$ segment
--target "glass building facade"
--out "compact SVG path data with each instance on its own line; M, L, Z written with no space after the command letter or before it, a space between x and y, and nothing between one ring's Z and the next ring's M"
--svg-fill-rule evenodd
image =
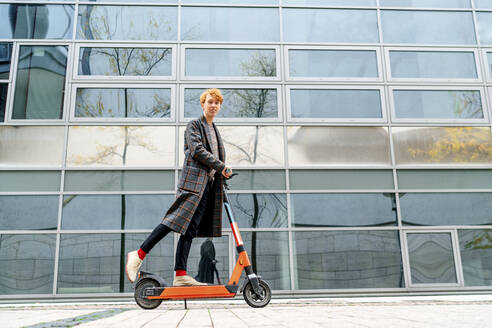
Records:
M133 291L124 274L125 254L137 248L172 203L183 160L183 134L187 121L202 114L198 96L208 86L222 89L226 101L216 121L225 142L228 165L241 174L231 181L230 199L255 269L277 293L363 293L492 290L492 1L484 0L190 0L0 1L0 299L16 298L130 295ZM176 237L167 237L152 250L142 268L172 281ZM224 237L214 239L218 270L223 280L230 274L236 258L233 238L224 216ZM203 238L194 242L188 270L196 275Z

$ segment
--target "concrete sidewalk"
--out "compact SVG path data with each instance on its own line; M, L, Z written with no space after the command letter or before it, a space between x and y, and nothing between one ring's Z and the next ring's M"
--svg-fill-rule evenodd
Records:
M462 295L456 296L375 297L345 298L274 299L265 309L252 309L241 300L188 301L188 309L185 311L183 302L164 302L157 309L148 311L142 310L132 302L98 303L52 303L38 304L0 305L0 327L74 327L80 328L97 327L230 327L238 328L247 327L415 327L492 327L492 295Z

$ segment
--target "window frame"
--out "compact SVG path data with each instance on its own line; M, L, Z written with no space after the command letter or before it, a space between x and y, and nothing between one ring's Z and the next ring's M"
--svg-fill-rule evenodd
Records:
M384 57L386 68L386 77L387 81L396 83L413 82L417 82L422 83L422 81L433 83L445 83L468 84L481 82L483 78L480 66L480 56L477 48L473 48L467 49L468 48L442 47L429 47L423 48L390 46L384 48ZM410 52L445 52L468 53L473 53L477 78L421 78L423 77L415 78L397 78L392 76L390 53L391 51Z
M459 126L468 125L472 126L475 124L485 124L489 123L489 117L487 107L487 102L483 86L443 86L405 85L392 85L388 87L388 93L391 122L404 124L421 123L428 124L426 123L435 124L456 124ZM394 95L394 90L409 91L475 91L479 91L482 107L483 119L476 119L471 118L465 119L445 119L415 118L396 118L396 111Z
M198 44L184 43L180 45L180 81L205 81L203 80L221 81L281 81L282 77L282 72L280 54L280 45L271 45L271 46L263 44L254 45L248 44L241 45L235 44ZM228 50L232 49L255 50L275 50L276 70L276 76L272 77L237 76L185 76L186 66L186 49L213 49Z
M492 58L492 47L484 47L481 52L484 66L485 66L485 74L484 81L489 84L492 83L492 68L490 67L492 64L492 62L489 62L487 53L490 53Z
M100 43L77 42L75 44L75 48L73 56L73 81L78 81L97 82L102 81L106 82L121 81L176 81L176 71L177 47L176 43L160 42L158 44L144 43L134 43L130 42L122 43L116 43L108 42ZM119 76L91 75L80 75L78 72L80 57L80 48L151 48L160 49L171 48L171 76L131 76L127 75Z
M287 123L296 123L301 125L304 123L370 123L379 125L388 123L386 98L384 88L382 85L348 85L344 86L340 85L322 85L290 84L285 86L286 98ZM382 118L292 118L291 103L291 89L304 89L309 90L313 89L318 90L379 90L380 96Z
M138 84L122 83L118 84L114 83L109 83L102 85L91 83L73 83L71 86L70 111L68 119L70 123L75 123L75 125L85 123L99 123L95 125L100 125L106 123L120 123L124 125L132 123L130 125L146 122L150 122L155 123L159 122L174 123L176 116L176 88L175 84L162 84L158 83L150 84ZM170 117L166 118L155 118L133 117L124 118L122 117L114 117L84 118L76 117L75 114L77 90L82 88L89 89L122 89L126 88L131 89L171 89L171 94L170 98L171 102L171 110Z
M1 41L0 43L9 44L11 44L11 52L10 56L11 58L9 66L9 78L7 79L0 79L0 84L6 84L7 86L6 100L5 104L3 121L0 121L0 126L8 122L9 116L10 99L11 97L10 95L12 91L13 77L14 73L13 72L15 58L17 57L16 46L15 42L11 41Z
M344 81L351 82L355 81L366 82L383 82L384 76L382 68L383 59L381 55L381 48L378 46L314 46L286 45L284 48L285 63L284 68L285 81L297 81L301 82L308 81ZM378 77L375 78L371 77L349 77L351 78L343 77L290 77L290 56L289 54L290 50L327 50L338 51L342 50L349 51L376 51L376 66Z
M194 117L188 118L184 117L185 109L185 103L184 99L185 89L205 89L209 88L230 89L276 89L277 93L277 102L278 116L270 118L254 118L238 117L230 118L218 117L214 119L214 122L227 124L230 123L247 123L257 125L270 125L273 123L282 123L284 119L283 116L283 98L281 85L275 84L251 84L249 85L243 84L180 84L179 88L179 112L178 123L186 123L194 119Z
M36 41L27 42L23 41L14 43L14 48L13 53L16 57L12 60L11 67L12 70L10 75L11 81L9 88L8 101L6 111L6 118L5 122L17 124L37 124L44 123L48 124L57 123L66 123L68 116L67 112L70 107L69 99L70 93L70 86L72 77L71 74L73 62L72 62L71 58L73 58L73 43L68 41L52 41L48 42L44 40ZM65 77L62 101L62 119L12 119L14 100L19 60L20 48L22 46L50 46L54 47L59 46L67 46L67 60L65 70Z

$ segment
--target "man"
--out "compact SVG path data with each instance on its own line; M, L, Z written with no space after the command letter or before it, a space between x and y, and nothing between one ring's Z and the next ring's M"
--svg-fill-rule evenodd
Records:
M199 98L204 113L200 118L190 121L186 127L184 148L185 156L183 168L178 184L177 196L162 221L142 244L139 250L133 251L127 254L126 273L128 278L131 282L135 282L138 271L142 264L143 260L152 247L171 231L181 234L177 245L175 265L175 278L172 286L187 286L204 285L188 275L186 271L187 261L191 246L193 237L220 237L222 224L223 190L224 177L229 178L233 171L225 165L225 152L220 135L213 121L220 110L223 98L219 89L208 89Z

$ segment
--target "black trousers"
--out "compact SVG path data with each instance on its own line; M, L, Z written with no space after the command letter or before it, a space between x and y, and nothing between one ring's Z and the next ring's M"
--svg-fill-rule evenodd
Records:
M200 223L203 217L207 212L208 207L212 204L208 201L214 197L209 193L213 192L212 187L212 183L210 180L206 186L200 202L192 218L185 234L180 236L177 246L175 264L174 270L186 270L188 258L193 238L197 236ZM140 247L144 252L149 253L154 246L172 230L168 227L160 223L150 234Z

